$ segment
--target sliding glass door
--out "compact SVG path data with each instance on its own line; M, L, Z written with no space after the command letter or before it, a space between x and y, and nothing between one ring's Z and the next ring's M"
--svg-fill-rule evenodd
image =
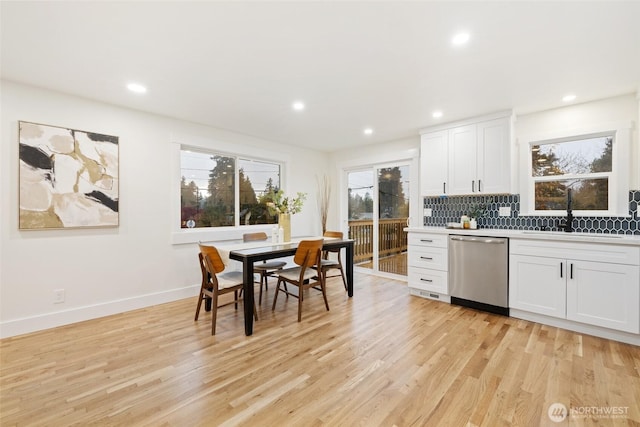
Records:
M383 273L406 276L407 272L407 234L403 229L407 226L410 215L410 162L385 165L379 165L347 171L348 199L348 217L349 237L355 240L355 266Z

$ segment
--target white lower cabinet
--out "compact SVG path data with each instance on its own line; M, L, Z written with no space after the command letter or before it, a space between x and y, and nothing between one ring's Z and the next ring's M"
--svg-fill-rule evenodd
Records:
M640 316L639 312L640 290L640 278L637 266L569 260L569 276L567 280L567 319L623 331L635 333L640 333Z
M516 309L632 333L640 333L640 248L608 245L530 241L525 242L512 239L510 251L510 269L509 306ZM603 258L618 262L605 262L593 261Z
M420 233L414 233L410 232L408 236L408 284L411 294L423 297L449 302L448 289L448 235L443 235Z
M566 282L560 271L565 260L524 255L510 255L509 302L509 307L560 318L566 318Z

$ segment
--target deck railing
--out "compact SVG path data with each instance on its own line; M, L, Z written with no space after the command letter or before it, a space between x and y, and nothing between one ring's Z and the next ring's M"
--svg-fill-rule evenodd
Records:
M378 240L379 240L379 256L382 257L400 253L407 250L407 233L402 230L406 226L407 218L396 218L394 219L383 219L379 220ZM354 263L358 263L372 259L374 250L373 245L373 220L349 220L349 238L355 239L354 250Z

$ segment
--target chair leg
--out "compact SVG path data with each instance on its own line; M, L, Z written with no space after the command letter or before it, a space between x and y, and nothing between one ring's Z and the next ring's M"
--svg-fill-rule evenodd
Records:
M200 293L198 299L197 307L195 315L194 321L197 321L198 320L199 314L201 307L202 302L204 298L204 296L201 287Z
M257 310L255 303L255 299L254 301L253 308L254 317L255 321L258 321L258 317ZM246 301L245 299L245 303L246 305Z
M321 287L322 293L327 311L329 311L329 307L326 292L326 281L323 279L321 283Z
M277 283L272 306L272 311L276 310L275 309L277 298L280 288L280 283L283 281L279 278Z
M298 286L299 291L298 306L298 322L301 322L301 318L302 304L304 297L303 298L304 292L304 287L302 285Z
M343 269L341 265L339 268L339 269L341 273L343 284L346 292L347 289L348 291L346 277Z
M268 290L268 288L266 284L267 280L267 276L265 272L263 272L265 271L261 272L260 284L259 297L259 302L260 306L262 302L263 286L263 280L264 282L265 290Z
M218 308L218 296L217 292L213 292L212 303L212 335L215 335L216 329L217 312Z
M238 302L239 298L238 291L234 291L234 300L235 298L234 305L236 311L238 308Z

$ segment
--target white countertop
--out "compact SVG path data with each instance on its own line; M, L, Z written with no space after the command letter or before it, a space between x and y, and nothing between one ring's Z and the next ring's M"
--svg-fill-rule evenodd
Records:
M571 233L550 231L495 229L491 228L469 229L451 229L443 227L408 227L403 230L411 232L442 234L451 234L496 237L506 237L511 238L559 241L599 243L640 246L640 235L607 234L595 233L583 233L575 232Z

